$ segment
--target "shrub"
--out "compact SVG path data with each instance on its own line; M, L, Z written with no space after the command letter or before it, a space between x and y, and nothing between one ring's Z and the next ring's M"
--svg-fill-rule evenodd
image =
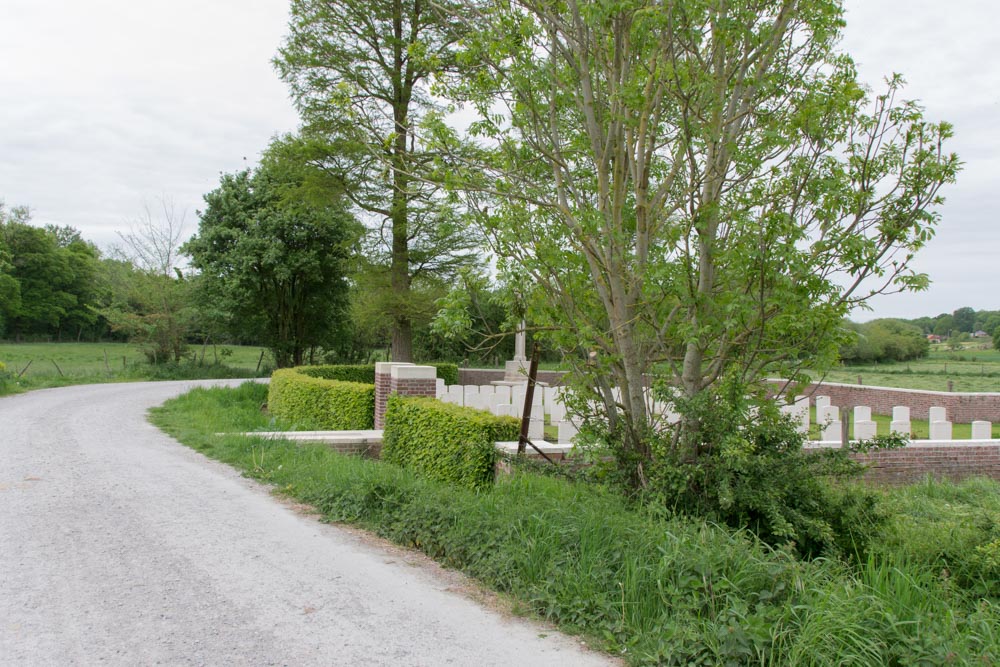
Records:
M326 365L297 367L295 370L310 377L368 384L375 384L375 365L367 365Z
M676 512L723 522L734 528L747 528L769 544L793 548L805 556L848 555L862 558L884 519L873 493L860 487L838 488L829 482L854 478L864 471L864 466L850 458L851 449L804 450L805 436L798 432L790 418L781 414L775 402L763 396L748 396L748 388L737 381L728 380L692 399L675 394L670 395L677 411L700 426L695 435L686 435L679 425L671 433L652 438L656 460L650 471L651 500ZM691 447L678 449L672 445L683 437L697 437L699 455L694 459L683 459L678 452L690 451ZM860 446L899 446L898 439L882 438Z
M374 383L375 367L372 363L363 365L329 365L307 366L297 367L298 371L312 377L345 381L366 383L370 384ZM420 363L437 369L437 377L445 380L447 385L458 384L458 368L457 364L446 362Z
M458 365L450 362L428 362L421 365L434 366L437 370L437 377L444 380L446 385L455 385L459 384L459 380Z
M494 442L516 439L518 432L518 422L515 418L494 416L487 412L443 403L435 399L391 396L386 409L382 455L383 459L420 473L433 479L450 482L476 489L490 486L493 482L498 454Z
M275 372L272 376L268 393L268 403L270 412L277 417L301 427L328 430L368 430L374 427L374 385L312 377L295 369L282 369Z

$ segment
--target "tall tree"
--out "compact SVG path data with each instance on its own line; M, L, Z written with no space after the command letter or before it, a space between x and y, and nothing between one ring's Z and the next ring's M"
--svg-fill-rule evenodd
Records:
M53 227L41 228L30 225L30 213L27 208L16 207L7 212L0 204L0 237L9 259L6 270L0 267L0 272L17 282L17 290L4 278L9 299L0 309L5 312L9 330L17 337L28 335L61 338L68 334L77 339L90 332L99 319L90 307L94 304L99 253L94 245L83 240L76 229Z
M960 162L942 148L952 128L924 121L918 104L899 100L901 78L890 79L886 90L874 97L858 83L851 58L835 50L843 24L840 0L637 0L633 2L495 0L475 20L479 32L468 40L464 60L472 71L451 95L474 104L480 115L466 144L443 123L438 126L439 146L452 154L441 175L466 193L502 257L534 281L533 318L568 353L584 346L601 352L591 386L600 388L612 437L635 484L643 484L651 458L652 420L646 389L650 374L664 374L690 400L728 376L749 383L773 373L794 373L804 360L819 366L834 359L842 317L876 293L923 287L928 280L910 269L908 260L932 236L941 185L953 180ZM677 459L692 460L712 450L695 417L687 419L668 449Z
M342 331L348 291L346 276L348 263L361 229L341 198L329 190L309 191L308 167L285 160L268 153L257 170L223 175L219 187L205 196L206 208L201 214L198 233L182 248L201 272L199 290L219 309L228 313L234 333L252 337L271 348L278 367L302 364L310 347L333 345Z
M430 317L425 300L413 298L413 285L428 276L451 272L468 259L467 252L474 243L449 205L420 175L429 159L417 130L423 118L438 110L429 90L436 79L447 75L454 61L454 45L461 34L463 5L457 2L430 3L425 0L292 0L288 38L274 61L281 75L289 85L304 122L312 159L343 182L343 190L373 229L369 239L371 265L388 274L388 280L372 279L366 283L388 285L378 298L392 318L392 358L399 361L412 361L412 328L414 316Z

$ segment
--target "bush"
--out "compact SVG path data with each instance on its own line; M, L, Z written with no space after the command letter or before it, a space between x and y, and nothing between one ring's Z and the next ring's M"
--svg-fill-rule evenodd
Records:
M277 417L303 428L327 430L368 430L374 428L374 384L368 384L311 377L297 369L280 369L272 375L268 393L268 403L270 412Z
M301 373L314 378L369 384L375 384L375 365L334 365L302 366L294 369Z
M297 367L298 371L312 377L336 380L374 384L375 367L372 363L364 365L326 365ZM420 363L437 369L437 377L443 379L447 385L458 384L458 368L457 364L446 362Z
M428 362L421 365L434 366L437 370L437 377L444 380L446 385L455 385L459 384L458 364L447 362Z
M729 380L691 400L674 394L670 397L679 413L700 425L697 434L699 455L693 460L681 458L673 444L686 436L682 430L654 439L655 463L650 473L652 501L679 513L721 521L734 528L746 528L771 545L789 547L806 556L849 555L863 559L884 518L874 493L861 487L837 488L829 482L854 478L864 471L864 466L850 458L851 450L839 449L804 450L805 439L788 416L782 415L774 401L763 396L751 397L743 384ZM897 439L883 438L873 445L898 446Z
M383 459L437 480L450 482L475 489L489 487L493 482L498 454L494 442L517 439L518 423L515 418L494 416L487 412L443 403L435 399L391 396L386 409L382 455Z

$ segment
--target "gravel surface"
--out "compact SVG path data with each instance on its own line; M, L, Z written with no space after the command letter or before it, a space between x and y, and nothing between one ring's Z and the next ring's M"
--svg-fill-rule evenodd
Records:
M5 665L574 665L615 664L608 657L587 651L577 640L482 606L455 589L455 573L445 573L348 530L323 524L270 496L265 488L179 444L145 421L146 410L197 385L228 383L215 381L92 385L45 390L0 399L0 664Z

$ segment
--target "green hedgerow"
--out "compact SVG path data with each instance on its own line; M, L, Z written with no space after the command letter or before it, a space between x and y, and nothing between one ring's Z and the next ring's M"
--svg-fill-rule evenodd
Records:
M493 483L498 454L495 442L515 440L518 433L518 420L508 417L497 417L487 412L443 403L435 399L392 396L388 402L385 418L382 459L418 472L433 479L455 483L472 488L485 488Z
M374 385L312 377L303 373L298 369L280 369L272 375L268 395L269 410L275 416L300 427L327 430L366 430L374 428Z

